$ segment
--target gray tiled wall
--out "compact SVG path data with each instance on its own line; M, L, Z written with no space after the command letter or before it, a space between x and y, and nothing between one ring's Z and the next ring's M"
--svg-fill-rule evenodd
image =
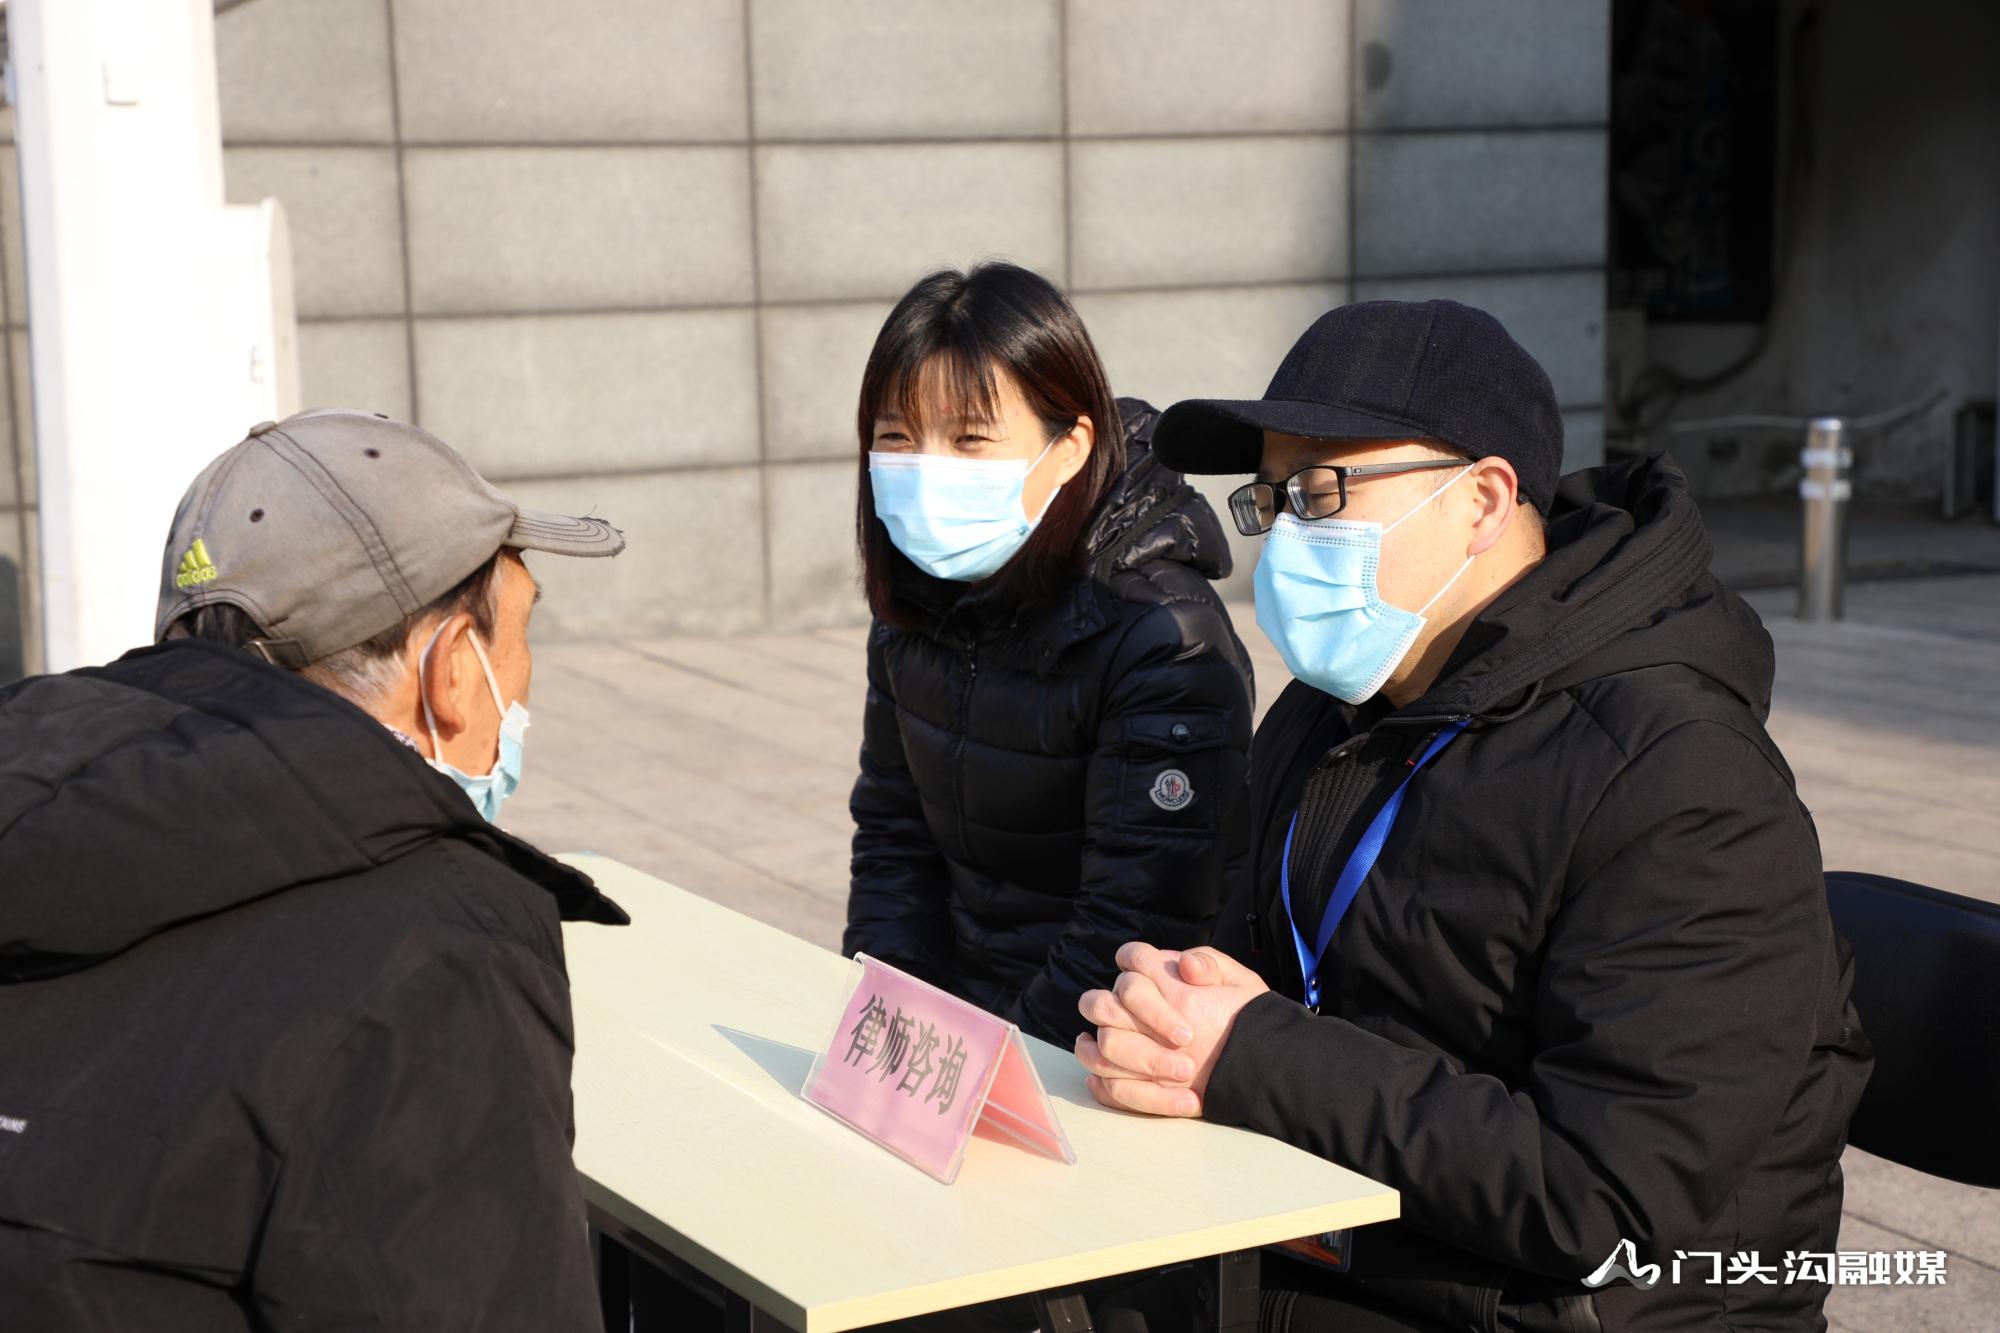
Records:
M444 438L480 441L480 468L493 480L578 474L629 474L673 468L755 464L760 461L754 313L744 308L417 320L418 391L426 424Z
M26 327L27 318L17 157L12 141L12 110L0 109L0 314L4 314L6 353L0 360L0 684L38 667L41 658L38 598L38 514Z
M294 261L294 294L300 316L310 318L397 315L404 311L403 228L399 199L397 153L390 147L328 146L232 146L223 157L227 196L234 202L251 202L274 195L285 205Z
M755 133L761 138L785 140L856 140L965 139L1061 135L1063 128L1061 7L1046 0L753 0L748 9Z
M1166 288L1328 279L1345 275L1349 269L1348 142L1344 135L1202 137L1079 141L1071 149L1071 279L1077 290Z
M383 0L289 0L236 6L214 29L223 136L230 143L393 143L396 137L396 99L391 66L389 16Z
M1609 4L1582 0L1355 0L1354 35L1359 54L1355 124L1366 129L1403 130L1446 127L1536 127L1602 124L1608 120Z
M1575 463L1600 452L1608 0L738 0L538 0L257 0L217 19L228 193L237 200L279 195L292 219L305 397L409 415L436 430L526 501L607 513L628 530L631 550L612 565L543 561L556 632L634 634L828 623L858 616L851 560L855 394L868 345L894 297L929 268L1004 256L1040 269L1071 289L1121 392L1165 402L1196 394L1256 395L1295 335L1332 303L1378 296L1451 296L1493 309L1545 363L1559 391ZM32 478L15 454L27 393L17 191L10 144L0 147L0 286L12 345L1 385L16 410L0 414L0 559L20 560L34 519Z
M763 428L767 458L775 460L828 459L851 460L856 446L856 402L860 373L868 349L891 308L891 299L821 305L767 305L759 312L762 362Z
M393 0L395 82L403 137L415 141L594 143L742 141L746 133L743 0L562 0ZM288 0L304 9L321 0Z
M1359 136L1354 158L1355 272L1365 275L1484 272L1566 267L1601 267L1605 243L1605 133L1599 129L1386 133Z
M780 145L756 148L757 234L761 298L780 302L894 298L927 269L986 253L1000 253L1045 272L1060 272L1065 262L1063 150L1056 142Z
M1350 121L1351 18L1346 0L1241 0L1226 4L1208 0L1088 0L1066 7L1069 132L1088 136L1308 132L1346 129Z

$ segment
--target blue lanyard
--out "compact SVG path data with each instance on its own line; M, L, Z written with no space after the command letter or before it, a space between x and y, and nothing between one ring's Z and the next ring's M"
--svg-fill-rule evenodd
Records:
M1319 967L1339 923L1350 908L1361 885L1377 861L1398 814L1407 789L1419 771L1465 728L1468 722L1458 720L1439 733L1411 766L1411 770L1367 827L1343 869L1328 902L1317 933L1316 948L1310 951L1297 923L1292 904L1290 885L1291 851L1298 818L1296 811L1288 828L1281 871L1281 893L1305 983L1305 1004L1317 1013L1321 998Z

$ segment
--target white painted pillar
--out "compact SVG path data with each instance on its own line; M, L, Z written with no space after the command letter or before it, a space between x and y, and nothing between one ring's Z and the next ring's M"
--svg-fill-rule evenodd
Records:
M22 191L37 456L44 670L103 662L150 640L165 540L178 498L201 468L257 421L295 411L298 395L289 263L282 212L275 205L224 207L211 0L12 0L6 6Z

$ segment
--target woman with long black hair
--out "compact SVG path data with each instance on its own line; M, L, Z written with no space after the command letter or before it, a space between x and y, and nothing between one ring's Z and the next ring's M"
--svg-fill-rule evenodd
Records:
M1156 414L1145 403L1112 399L1103 367L1074 308L1045 278L1009 264L931 274L898 302L877 338L860 388L858 537L871 613L864 741L851 806L856 825L845 951L878 957L941 985L1045 1038L1068 1044L1088 1026L1076 1010L1079 995L1116 978L1115 949L1130 939L1187 947L1206 942L1225 879L1237 871L1247 843L1243 801L1252 717L1250 664L1211 581L1228 575L1229 550L1214 512L1182 477L1156 462L1147 443Z

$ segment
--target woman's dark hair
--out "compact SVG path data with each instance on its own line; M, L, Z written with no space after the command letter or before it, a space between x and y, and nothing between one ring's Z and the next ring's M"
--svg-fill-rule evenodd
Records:
M922 429L928 391L939 391L954 410L971 417L993 417L998 413L998 371L1011 376L1053 442L1087 416L1093 424L1094 444L1085 466L1058 494L1020 552L984 583L999 598L1021 610L1051 602L1083 569L1086 537L1103 497L1125 468L1123 426L1101 362L1076 310L1050 282L1030 270L996 261L965 271L941 270L922 279L898 302L879 332L864 373L857 414L860 443L857 527L865 590L872 613L893 626L911 628L916 618L897 598L895 572L909 565L876 515L868 466L876 419L887 409L898 411L914 432Z

